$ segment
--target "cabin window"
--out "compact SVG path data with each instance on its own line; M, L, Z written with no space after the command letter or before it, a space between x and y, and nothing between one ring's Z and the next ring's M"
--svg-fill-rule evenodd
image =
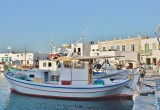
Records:
M72 68L72 65L70 61L64 61L64 67L67 68Z
M44 61L43 66L44 67L46 67L46 63Z
M59 69L61 66L61 64L59 60L58 61L57 59L56 64Z
M52 66L51 62L49 62L48 65L50 68Z
M59 79L59 76L57 75L52 75L51 77L51 81L57 81L58 83Z
M84 68L84 63L79 61L75 62L74 63L74 68Z
M8 57L7 58L6 56L5 61L8 62Z
M34 74L30 74L29 76L30 78L34 78Z
M2 57L2 62L4 62L4 57Z
M23 64L23 60L21 60L21 66Z
M27 60L27 64L29 64L29 60Z

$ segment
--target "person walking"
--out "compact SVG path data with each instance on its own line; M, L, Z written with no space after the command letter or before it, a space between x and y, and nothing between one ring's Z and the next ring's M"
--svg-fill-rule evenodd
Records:
M157 64L159 71L159 75L160 73L160 58Z

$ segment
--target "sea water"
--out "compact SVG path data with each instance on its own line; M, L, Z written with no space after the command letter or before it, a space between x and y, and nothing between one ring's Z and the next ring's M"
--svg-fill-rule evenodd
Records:
M9 83L7 82L5 78L0 78L0 110L131 110L133 105L133 101L131 100L114 100L96 101L80 101L64 100L54 99L40 98L27 96L18 94L12 93L10 91Z

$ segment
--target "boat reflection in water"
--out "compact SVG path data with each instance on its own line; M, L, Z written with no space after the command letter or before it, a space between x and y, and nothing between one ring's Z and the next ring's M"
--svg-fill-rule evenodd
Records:
M5 110L129 110L131 109L133 105L133 101L131 100L114 100L96 101L79 101L63 100L49 99L33 97L26 96L12 93L10 93L10 95L8 99L3 103L4 109Z

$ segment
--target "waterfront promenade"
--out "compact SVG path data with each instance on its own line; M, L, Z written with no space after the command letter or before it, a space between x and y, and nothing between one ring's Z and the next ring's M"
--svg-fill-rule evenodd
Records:
M133 100L134 100L133 110L158 110L160 109L160 105L158 104L160 104L159 100L160 96L160 73L159 75L158 71L154 71L153 69L147 69L144 77L145 78L141 77L140 82L137 86L138 89L137 94L134 98Z

